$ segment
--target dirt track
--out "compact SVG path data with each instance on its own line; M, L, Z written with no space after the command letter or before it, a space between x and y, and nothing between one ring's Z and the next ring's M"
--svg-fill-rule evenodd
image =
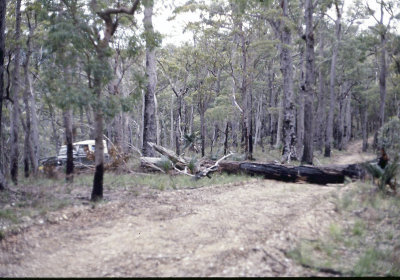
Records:
M330 223L337 218L331 194L342 190L344 185L328 186L282 183L270 180L254 180L247 183L151 193L145 193L124 202L103 204L94 209L87 206L79 208L69 208L57 214L64 219L52 224L34 225L22 234L13 236L2 241L0 259L0 276L77 277L129 276L299 276L323 275L299 266L285 256L283 252L291 248L299 238L314 239L321 235Z
M33 227L22 235L8 241L4 248L9 253L2 255L0 266L1 276L61 276L65 277L94 276L263 276L285 276L308 275L302 268L295 265L280 251L288 249L299 236L312 238L322 226L334 218L333 204L327 202L328 194L337 188L300 184L281 184L274 181L259 181L255 180L244 185L207 187L199 189L162 192L150 197L140 197L124 205L105 205L91 211L63 212L65 216L78 213L78 217L65 220L57 224Z

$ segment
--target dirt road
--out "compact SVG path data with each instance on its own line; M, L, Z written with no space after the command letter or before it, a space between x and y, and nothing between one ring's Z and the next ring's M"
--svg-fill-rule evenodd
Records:
M61 219L28 228L24 233L10 237L2 241L0 257L0 276L43 277L165 276L300 276L323 275L296 265L293 260L286 258L283 252L290 249L299 238L316 239L337 217L331 195L343 189L344 185L323 186L304 184L293 184L274 181L253 179L247 183L158 192L146 192L123 201L101 204L92 210L89 205L66 209L57 214Z
M312 238L321 233L320 229L335 217L334 205L329 202L330 192L335 191L335 186L326 187L302 184L283 184L267 180L254 180L243 185L216 186L189 190L167 191L151 195L140 196L128 203L103 205L90 211L84 210L69 209L60 214L68 219L57 223L32 227L24 233L4 242L0 259L0 276L61 276L65 277L120 276L285 276L308 275L308 272L293 264L281 251L289 248L297 238Z

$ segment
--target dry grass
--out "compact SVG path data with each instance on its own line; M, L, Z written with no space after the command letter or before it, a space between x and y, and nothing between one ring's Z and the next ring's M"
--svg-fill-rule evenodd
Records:
M336 223L332 223L329 228L329 234L318 240L311 241L303 240L289 255L303 265L317 269L326 268L341 272L345 276L400 276L400 227L398 220L400 213L400 196L387 196L378 191L376 187L362 182L352 183L349 189L336 198L336 210L340 216L340 220Z

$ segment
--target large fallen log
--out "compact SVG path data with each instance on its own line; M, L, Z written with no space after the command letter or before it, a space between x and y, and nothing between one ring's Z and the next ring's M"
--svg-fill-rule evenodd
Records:
M181 157L174 152L168 149L154 143L150 142L147 143L154 149L154 150L167 157L168 157L168 159L174 163L174 165L183 170L187 164L187 162Z
M260 175L267 179L271 179L289 182L306 182L324 185L344 182L346 177L353 179L362 179L365 175L365 171L361 164L340 165L312 166L290 166L272 163L240 162L225 161L219 163L220 171L230 173L244 173L254 175Z

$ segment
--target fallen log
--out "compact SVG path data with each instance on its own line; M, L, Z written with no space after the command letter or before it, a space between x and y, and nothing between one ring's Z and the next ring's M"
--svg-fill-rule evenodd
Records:
M147 143L156 151L165 156L174 163L174 165L183 170L184 168L187 164L186 160L179 156L174 152L168 149L154 143L150 142Z
M271 179L288 182L305 182L324 185L328 184L343 183L346 177L353 179L360 179L365 177L365 171L361 164L340 165L312 166L290 166L273 163L240 162L226 161L219 163L220 171L230 173L241 173L241 172L252 175L260 175L267 179Z

